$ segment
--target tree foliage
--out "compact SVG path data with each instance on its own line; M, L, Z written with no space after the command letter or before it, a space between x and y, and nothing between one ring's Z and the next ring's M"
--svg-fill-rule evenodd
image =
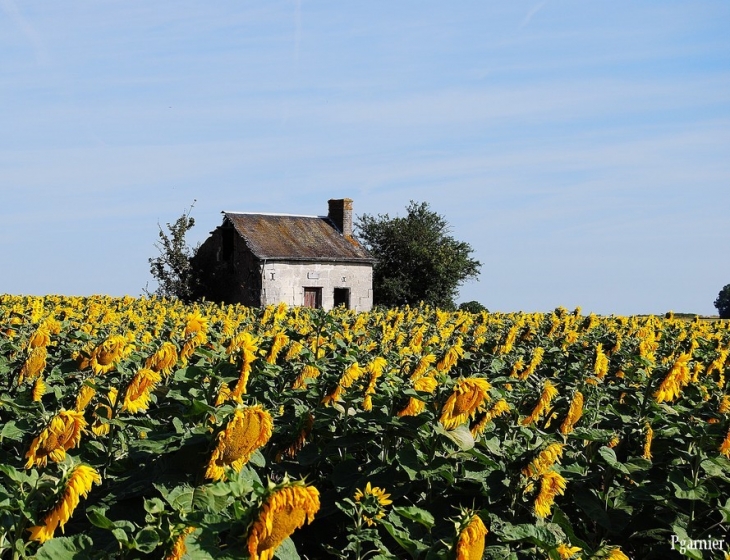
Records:
M151 273L158 285L154 292L150 292L145 288L145 292L148 296L153 294L162 297L179 299L187 303L193 299L195 280L195 275L190 261L199 247L191 248L186 239L187 232L194 227L195 221L191 214L195 202L173 223L166 223L167 233L158 222L159 238L155 245L160 255L148 259Z
M730 284L725 285L719 293L717 298L714 302L714 305L718 311L720 318L726 319L730 319Z
M458 288L468 279L477 277L482 263L470 257L473 251L469 244L457 240L450 235L450 227L445 218L431 210L428 203L411 201L407 208L407 216L391 218L388 214L373 216L365 214L357 218L356 225L358 237L377 260L373 272L374 303L389 306L423 303L449 309L455 308L454 300L458 294Z

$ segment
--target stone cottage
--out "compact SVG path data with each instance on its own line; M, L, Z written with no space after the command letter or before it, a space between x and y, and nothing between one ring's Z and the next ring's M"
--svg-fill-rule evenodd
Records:
M328 216L309 216L282 214L223 212L223 222L199 248L192 262L200 283L199 294L210 300L254 306L262 306L283 302L289 305L329 309L339 305L359 311L370 311L373 302L372 271L374 260L353 236L352 199L329 199Z

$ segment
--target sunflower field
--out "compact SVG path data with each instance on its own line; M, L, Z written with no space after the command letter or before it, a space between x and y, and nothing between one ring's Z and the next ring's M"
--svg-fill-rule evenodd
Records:
M277 306L260 309L202 303L188 306L164 299L0 296L0 559L79 559L411 559L521 559L730 558L730 397L728 390L730 323L660 317L600 317L560 308L548 313L521 314L447 312L423 306L358 313ZM672 546L678 540L704 539L718 545L712 550Z

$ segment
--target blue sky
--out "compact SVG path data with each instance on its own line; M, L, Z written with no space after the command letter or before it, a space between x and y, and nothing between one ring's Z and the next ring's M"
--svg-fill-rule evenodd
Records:
M624 1L307 2L75 1L0 0L0 251L0 294L139 295L150 277L147 259L155 254L157 224L173 221L196 199L191 244L202 240L220 223L222 210L325 214L328 198L353 198L355 214L403 214L410 200L424 201L449 221L454 237L470 243L483 266L480 279L462 286L460 301L476 300L497 311L549 311L560 305L605 314L682 312L714 314L714 299L730 277L730 2Z

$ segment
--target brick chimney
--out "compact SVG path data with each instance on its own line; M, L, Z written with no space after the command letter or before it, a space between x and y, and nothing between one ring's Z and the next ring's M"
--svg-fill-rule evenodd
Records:
M328 217L345 237L351 237L353 232L352 211L352 199L346 198L344 199L330 199L328 202Z

